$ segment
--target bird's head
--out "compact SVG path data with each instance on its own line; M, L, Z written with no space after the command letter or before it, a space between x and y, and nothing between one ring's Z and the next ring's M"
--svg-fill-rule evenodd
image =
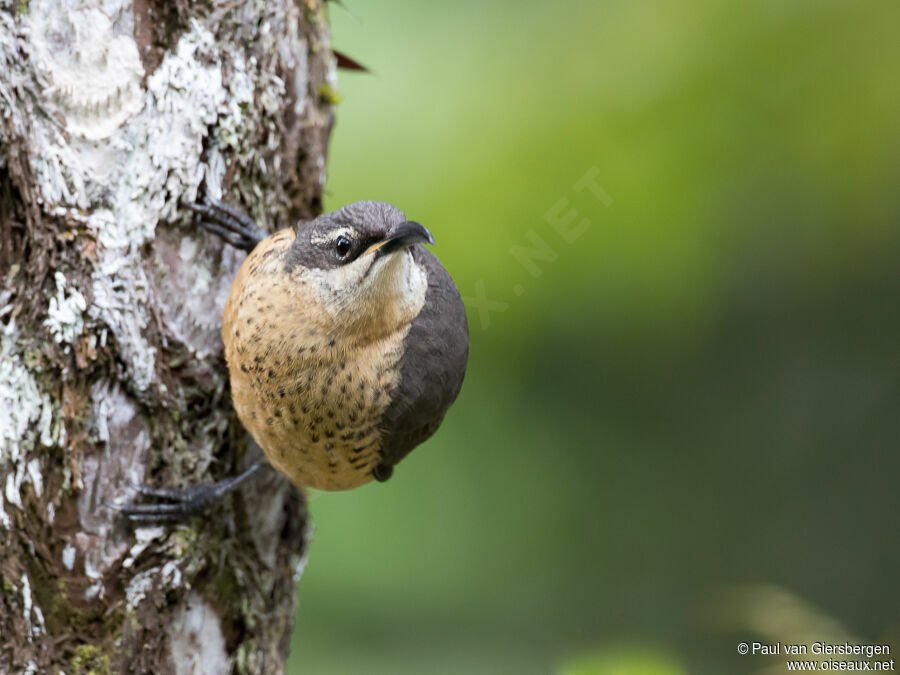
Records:
M387 203L364 201L351 204L296 227L296 237L286 255L287 272L302 289L303 294L315 307L309 307L311 318L333 334L356 334L363 338L390 332L414 319L424 303L427 281L424 270L414 261L409 248L421 243L433 244L434 240L426 228L417 222L408 221L402 211Z

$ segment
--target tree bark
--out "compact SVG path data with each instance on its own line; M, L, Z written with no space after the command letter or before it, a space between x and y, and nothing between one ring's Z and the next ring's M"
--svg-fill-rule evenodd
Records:
M219 331L224 301L243 254L198 230L182 203L197 199L198 190L242 206L266 229L273 230L320 211L327 143L333 117L334 66L324 0L261 0L189 3L182 0L0 0L0 672L208 672L273 673L283 669L295 611L294 588L306 551L306 526L301 493L271 472L257 477L203 518L179 526L130 528L102 503L138 500L133 483L185 487L231 476L253 460L246 435L232 413Z

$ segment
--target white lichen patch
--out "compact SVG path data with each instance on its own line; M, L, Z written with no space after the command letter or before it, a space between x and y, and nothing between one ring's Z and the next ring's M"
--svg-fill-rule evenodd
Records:
M53 427L53 414L52 405L48 396L44 395L43 400L43 405L40 418L38 424L38 429L40 433L40 444L46 447L50 447L54 444Z
M33 447L35 435L32 425L40 419L44 400L38 389L34 378L28 370L14 354L4 354L0 349L0 408L5 412L0 417L0 465L19 462L24 457L27 450Z
M146 301L149 295L149 285L143 269L139 253L132 249L132 241L142 240L149 234L127 226L126 221L118 218L108 209L98 209L92 213L87 226L97 234L98 260L92 278L93 301L89 309L89 315L96 320L104 322L110 327L118 342L120 355L126 364L137 389L143 392L153 380L156 351L142 333L149 323L149 314L146 307Z
M98 235L99 270L94 279L94 313L111 327L119 342L137 390L145 390L154 378L155 351L142 335L148 321L149 286L139 250L140 245L153 236L157 222L175 218L177 202L182 196L193 199L202 176L197 174L203 140L226 98L220 70L211 56L214 40L210 32L195 21L173 53L169 53L147 82L144 110L123 128L123 164L112 206L106 213L96 213L90 225ZM111 281L110 273L115 273L118 284Z
M135 609L138 605L154 587L156 578L156 570L147 570L134 576L126 589L126 604L129 609Z
M21 471L18 469L7 474L4 493L8 502L13 505L21 509L22 505L19 490L21 483L21 478L18 478L16 474Z
M4 509L4 500L3 493L4 492L0 491L0 527L7 530L11 529L12 525L12 522L9 516Z
M33 60L36 71L45 82L45 95L54 108L64 115L68 132L88 140L107 139L128 119L140 111L144 102L140 86L143 70L136 44L129 34L133 29L130 13L117 25L113 20L113 15L130 10L116 7L110 13L97 7L76 6L60 12L59 3L32 0L29 6L30 32L32 36ZM72 42L78 46L71 50Z
M146 570L134 576L126 589L126 608L133 610L152 591L163 594L182 585L183 579L182 572L176 560L171 560L162 566Z
M27 574L23 574L21 581L22 586L23 612L29 631L28 641L31 642L31 612L33 604L30 583Z
M50 331L57 343L71 344L82 334L84 326L83 314L86 309L86 302L84 297L77 289L66 290L66 277L60 272L55 272L56 294L50 298L47 317L43 323Z
M62 562L66 570L71 571L74 567L77 550L71 543L67 543L62 552Z
M105 445L105 451L85 457L80 468L84 487L78 497L78 511L82 529L76 536L73 543L83 556L85 576L99 582L87 591L89 598L104 593L100 581L111 566L119 562L131 545L130 536L120 535L114 526L113 511L102 506L103 501L119 502L123 493L133 497L134 490L128 484L142 482L146 455L150 446L150 433L146 422L137 405L118 383L105 380L96 382L91 391L91 416L88 427L92 439Z
M115 170L119 152L115 142L124 123L138 113L144 105L141 83L143 69L132 34L133 24L130 6L117 0L108 0L102 9L64 0L31 0L21 29L26 34L31 71L40 89L40 106L48 118L32 126L32 160L38 184L47 206L52 207L59 203L87 208L101 197L103 185Z
M175 665L175 675L193 675L197 673L223 673L231 670L220 618L213 607L196 592L192 592L170 624L169 633L172 661Z
M196 167L201 164L202 141L222 110L226 99L226 91L215 51L215 39L209 30L193 19L191 30L183 35L173 53L169 53L147 82L147 107L140 120L144 125L145 152L137 153L149 163L147 174L131 172L138 180L135 188L154 209L158 207L162 218L169 220L175 218L177 202L183 196L193 199L202 176L197 174ZM148 114L149 105L154 109Z
M21 362L15 346L17 333L14 319L9 321L6 325L0 324L0 408L6 413L0 416L0 467L5 463L16 462L23 458L29 444L22 441L29 436L33 439L33 433L29 433L31 425L39 419L43 408L43 399L33 376Z
M125 568L131 567L140 555L154 540L161 539L165 533L165 529L160 526L154 526L152 527L144 527L136 528L135 535L137 542L129 550L128 555L121 565Z
M192 266L196 267L196 272L193 278L192 286L189 291L191 295L205 295L209 292L212 281L212 274L209 268L203 265L192 265L197 249L198 241L190 237L184 237L181 241L181 247L179 252L179 256L182 262L187 266Z
M254 106L254 85L247 68L243 53L235 49L229 51L231 63L234 68L234 74L229 78L228 87L230 95L223 108L216 130L216 138L220 148L229 147L235 150L242 150L242 139L245 133L244 124L245 110L250 106Z
M35 448L38 440L47 445L53 445L52 407L49 397L41 393L33 375L22 362L16 350L16 330L15 321L10 319L6 325L0 323L0 408L3 412L0 416L0 473L6 472L6 479L3 488L5 500L8 504L21 508L22 504L20 492L23 482L29 481L33 483L36 494L42 493L41 473L36 459L28 460L28 453ZM8 516L0 518L0 524L8 528Z
M200 248L210 245L211 239L186 236L179 238L168 232L156 238L154 271L158 280L156 297L159 303L161 316L169 333L197 359L201 361L221 351L221 318L232 282L232 275L226 271L235 270L245 254L229 246L215 249L215 254L221 258L212 266L204 263L204 256L208 254Z
M30 581L27 574L23 574L21 581L22 589L23 615L25 620L28 632L27 639L31 643L33 637L37 637L46 633L43 614L39 607L34 604L32 594Z
M27 473L36 495L39 499L41 497L43 490L43 482L40 463L39 459L33 458L27 462Z

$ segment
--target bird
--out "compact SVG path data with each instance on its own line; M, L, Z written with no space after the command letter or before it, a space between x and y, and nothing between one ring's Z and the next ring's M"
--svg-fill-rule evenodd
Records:
M263 451L269 464L298 486L330 491L349 490L373 481L385 482L408 453L435 433L462 388L469 352L469 333L464 304L452 277L425 245L435 244L430 231L388 202L358 201L269 235L239 209L209 198L186 206L197 215L201 227L248 254L233 281L222 319L222 337L234 408L242 424ZM173 503L114 506L134 522L175 519L197 512L259 470L255 464L239 476L184 491L139 487L140 493Z

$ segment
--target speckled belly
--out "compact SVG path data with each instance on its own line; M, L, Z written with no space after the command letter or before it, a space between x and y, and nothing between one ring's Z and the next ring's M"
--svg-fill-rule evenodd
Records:
M358 357L351 363L332 350L334 358L312 359L287 364L258 362L245 373L239 368L231 368L232 391L238 416L273 464L296 484L326 490L345 490L369 482L381 456L379 424L399 375L396 366L400 356L395 335L394 339L357 351Z
M298 485L327 490L346 490L370 481L381 458L381 437L379 425L399 378L398 364L409 324L376 337L354 333L353 345L324 330L310 315L316 299L301 294L302 283L285 275L283 255L294 238L292 230L282 230L258 245L240 268L225 308L222 332L234 406L243 424L263 450L272 464Z

